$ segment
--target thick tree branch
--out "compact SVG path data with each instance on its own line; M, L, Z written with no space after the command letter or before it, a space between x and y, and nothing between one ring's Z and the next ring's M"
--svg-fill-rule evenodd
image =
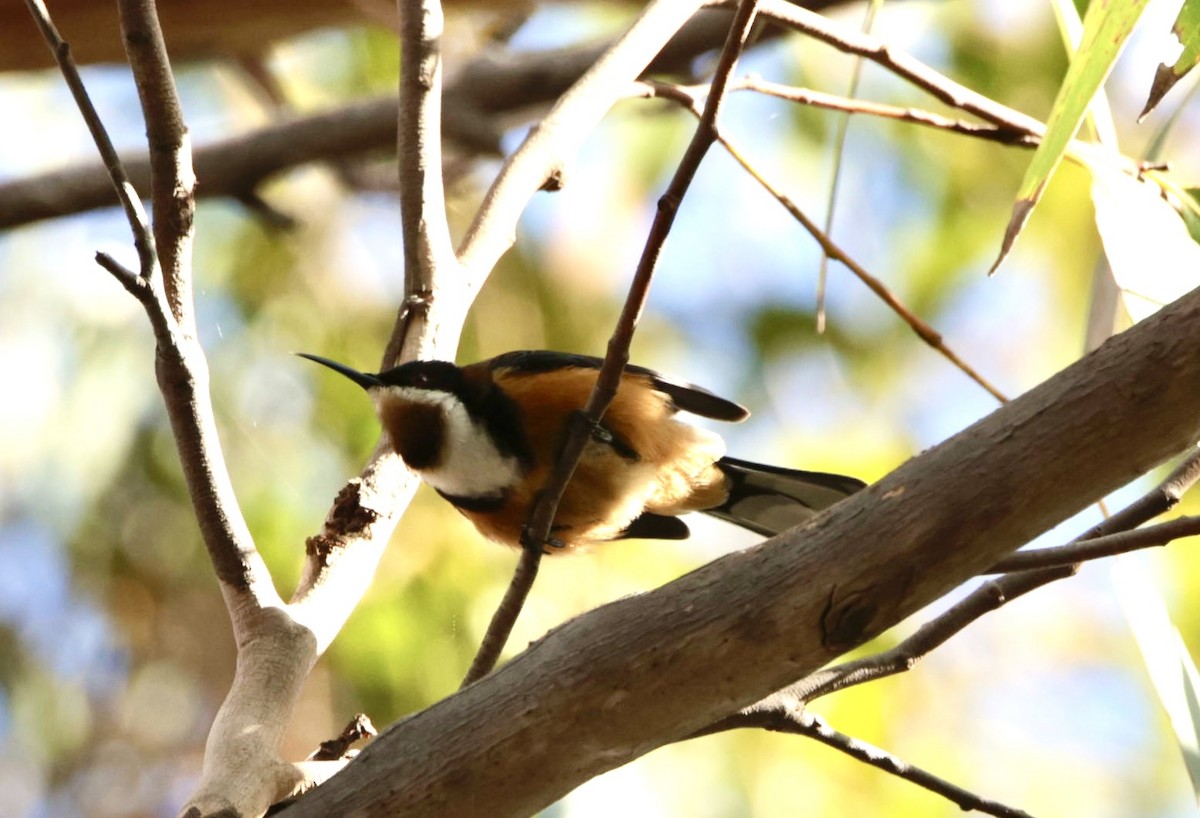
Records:
M882 481L814 519L749 551L729 555L655 591L609 604L564 625L482 681L388 729L340 774L290 808L294 816L323 815L333 808L373 815L527 816L594 775L622 764L756 701L903 619L1049 528L1192 443L1200 431L1200 352L1193 342L1200 330L1200 292L1193 292L953 438L906 463Z
M193 236L195 177L191 162L191 144L172 74L154 0L117 0L123 38L146 123L150 170L150 194L157 254L168 304L177 325L187 336L196 334L191 289L191 247Z
M983 584L943 613L921 626L918 631L890 650L819 671L796 683L752 707L757 710L789 709L841 689L909 670L918 661L985 614L993 611L1023 595L1052 582L1072 576L1079 570L1079 562L1053 564L1033 570L1019 570ZM1080 535L1067 549L1083 549L1102 542L1121 532L1140 533L1132 530L1175 506L1185 492L1200 479L1200 451L1194 450L1157 486L1138 500ZM1000 561L997 565L1022 555L1018 552Z

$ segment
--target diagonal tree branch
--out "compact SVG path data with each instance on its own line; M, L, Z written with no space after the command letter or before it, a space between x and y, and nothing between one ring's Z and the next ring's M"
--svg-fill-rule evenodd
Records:
M726 135L714 125L714 137L743 168L756 181L788 211L821 246L825 257L841 262L907 324L920 339L948 360L957 368L1002 403L1009 400L1000 390L945 344L943 336L925 321L914 313L878 278L869 272L838 245L788 196L766 177ZM669 99L681 105L695 116L701 116L698 101L693 90L665 83L647 82L640 85L649 95Z
M83 117L103 162L103 181L114 189L132 230L134 243L138 255L141 278L146 279L153 274L157 260L151 228L140 199L130 182L120 158L88 94L72 57L69 44L63 40L50 17L43 0L26 0L26 4L46 41L50 46L62 74ZM123 285L129 290L135 282L122 280ZM111 271L118 279L122 279L121 272Z
M397 144L397 97L383 97L352 102L339 108L303 116L292 116L251 131L195 148L196 175L204 181L197 194L202 197L229 196L240 199L273 175L304 163L355 158L390 150ZM443 127L447 139L475 153L498 154L505 121L534 107L552 102L570 88L613 44L608 42L531 53L513 54L500 50L485 52L454 73L445 90ZM111 204L109 177L101 165L86 163L0 183L0 229L75 213ZM686 74L694 57L719 46L730 21L729 12L706 9L688 21L647 66L647 71ZM124 153L120 158L136 188L149 188L149 163L144 151Z
M988 573L1003 573L1075 565L1088 561L1122 554L1155 546L1164 546L1178 539L1200 535L1200 516L1193 515L1178 518L1149 527L1115 533L1090 540L1065 545L1018 552L1000 561L990 569Z
M1018 570L1000 579L988 581L892 649L817 672L695 732L688 739L748 727L795 733L812 737L858 757L862 755L854 740L829 729L805 708L812 700L836 691L910 670L917 662L984 615L1033 590L1076 573L1079 559L1116 553L1110 544L1121 544L1127 536L1157 534L1153 537L1141 537L1156 544L1164 535L1196 533L1196 518L1185 518L1148 529L1128 530L1172 508L1200 477L1200 452L1194 449L1164 481L1126 509L1080 536L1073 545L1030 552L1019 552L998 562L993 571L1006 564L1023 564L1017 559L1024 555L1044 557L1023 566L1040 570ZM875 765L953 800L961 807L996 815L1016 815L1022 813L974 795L884 753L885 763ZM1074 565L1060 558L1075 555Z
M813 739L868 765L908 781L949 800L965 811L976 811L1002 818L1032 818L1025 812L977 795L926 770L911 764L886 751L833 729L823 718L804 709L803 705L792 699L775 703L768 709L748 708L692 735L689 739L733 729L754 728L802 736Z
M889 651L819 671L780 692L776 701L782 701L810 702L819 697L845 688L908 670L919 660L982 616L1027 593L1057 580L1073 576L1081 566L1076 563L1056 564L1031 570L1017 570L1000 578L986 582L942 614L921 626L917 632ZM1175 506L1186 491L1200 479L1200 452L1193 451L1157 486L1137 501L1079 536L1069 548L1082 549L1120 532L1138 533L1131 530ZM1018 552L1000 561L997 566L1029 552Z

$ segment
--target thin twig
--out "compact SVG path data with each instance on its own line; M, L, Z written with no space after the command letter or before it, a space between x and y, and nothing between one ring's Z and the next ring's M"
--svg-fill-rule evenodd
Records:
M807 216L795 202L763 175L719 129L714 129L715 138L738 163L793 216L818 243L826 255L842 263L849 269L911 328L916 335L1003 404L1008 401L1008 397L946 345L941 334L905 306L881 280L870 273L827 236L814 221ZM649 82L642 84L653 91L654 95L676 101L695 115L699 115L697 100L691 90L664 83Z
M928 93L945 104L973 114L998 126L1021 133L1042 135L1045 126L1034 118L1009 108L950 79L915 58L889 47L885 42L866 33L840 26L835 22L783 0L764 0L761 10L764 17L825 43L840 51L870 60Z
M157 262L154 240L147 217L139 196L130 183L124 167L82 81L71 54L69 44L61 37L42 0L24 0L52 51L76 104L87 126L103 162L107 175L125 213L132 232L142 278L147 280L153 275ZM127 289L134 283L114 273Z
M796 87L767 81L755 76L747 76L738 83L738 90L753 91L803 105L854 114L861 114L896 120L1002 144L1025 148L1035 148L1041 141L1037 135L991 124L980 124L952 118L917 108L896 106L867 100L849 98L805 88Z
M582 413L576 415L549 477L530 513L523 535L523 555L501 606L493 617L464 685L483 677L493 668L510 634L536 575L544 547L549 542L557 509L594 428L615 396L628 356L629 347L647 297L658 259L679 207L715 135L715 123L736 61L743 49L755 16L756 0L744 0L739 5L715 71L707 104L691 141L666 191L659 200L657 212L596 382Z
M839 188L850 122L850 116L842 116L837 119L837 131L834 137L833 173L830 181L823 232L832 237ZM826 321L826 292L828 273L829 255L822 254L818 270L818 279L816 289L816 330L819 334L824 333ZM860 57L856 57L853 63L847 96L852 99L857 96L865 61ZM870 32L882 0L868 0L861 27L864 32Z
M840 28L833 21L783 0L763 0L763 16L779 24L808 35L846 53L864 57L928 93L945 104L973 114L1004 129L1041 138L1045 131L1045 125L1036 119L999 103L952 80L908 54L894 50L884 42L865 33ZM1139 163L1108 148L1074 140L1067 149L1066 157L1088 164L1097 163L1116 164L1125 172L1135 175L1139 172Z
M523 547L521 551L515 571L503 598L497 607L461 686L465 687L484 677L495 667L537 577L542 554L541 548Z
M866 764L917 785L952 802L965 811L975 811L1001 818L1032 818L1027 812L983 797L950 782L922 768L909 763L891 753L834 729L821 717L804 709L801 704L796 703L789 707L767 710L745 711L720 722L720 730L753 728L808 737ZM719 731L707 728L688 738L693 738Z
M1081 542L1027 551L1019 551L1000 561L990 568L988 573L1007 573L1041 568L1071 565L1155 546L1164 546L1177 539L1200 534L1200 516L1185 516L1153 526L1113 534Z

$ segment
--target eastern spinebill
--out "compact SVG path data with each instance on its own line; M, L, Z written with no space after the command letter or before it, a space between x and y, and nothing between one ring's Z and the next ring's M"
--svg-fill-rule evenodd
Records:
M768 537L797 524L863 487L864 482L848 476L773 467L724 456L725 444L719 436L677 420L679 410L719 421L741 421L750 414L744 407L697 386L669 379L651 370L631 365L624 369L616 396L591 436L558 508L549 545L568 549L621 538L686 539L690 529L677 515L698 510ZM492 541L519 546L530 509L545 484L574 413L581 411L594 387L602 361L594 357L550 351L515 351L462 367L446 361L415 361L378 373L364 373L318 355L299 354L339 372L369 392L390 445L404 462Z

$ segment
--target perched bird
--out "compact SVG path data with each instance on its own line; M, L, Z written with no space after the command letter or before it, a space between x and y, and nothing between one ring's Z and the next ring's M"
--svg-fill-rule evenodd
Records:
M717 420L739 421L749 416L747 409L697 386L672 380L648 369L630 365L624 369L616 396L588 443L557 511L550 545L569 548L623 538L684 539L690 530L676 515L697 510L770 537L865 486L853 477L767 466L726 457L721 437L675 419L678 410ZM391 445L405 463L490 539L516 547L532 505L545 484L574 413L582 410L594 386L602 361L594 357L548 351L516 351L463 367L444 361L413 361L377 374L364 373L320 356L301 354L344 375L368 391Z

